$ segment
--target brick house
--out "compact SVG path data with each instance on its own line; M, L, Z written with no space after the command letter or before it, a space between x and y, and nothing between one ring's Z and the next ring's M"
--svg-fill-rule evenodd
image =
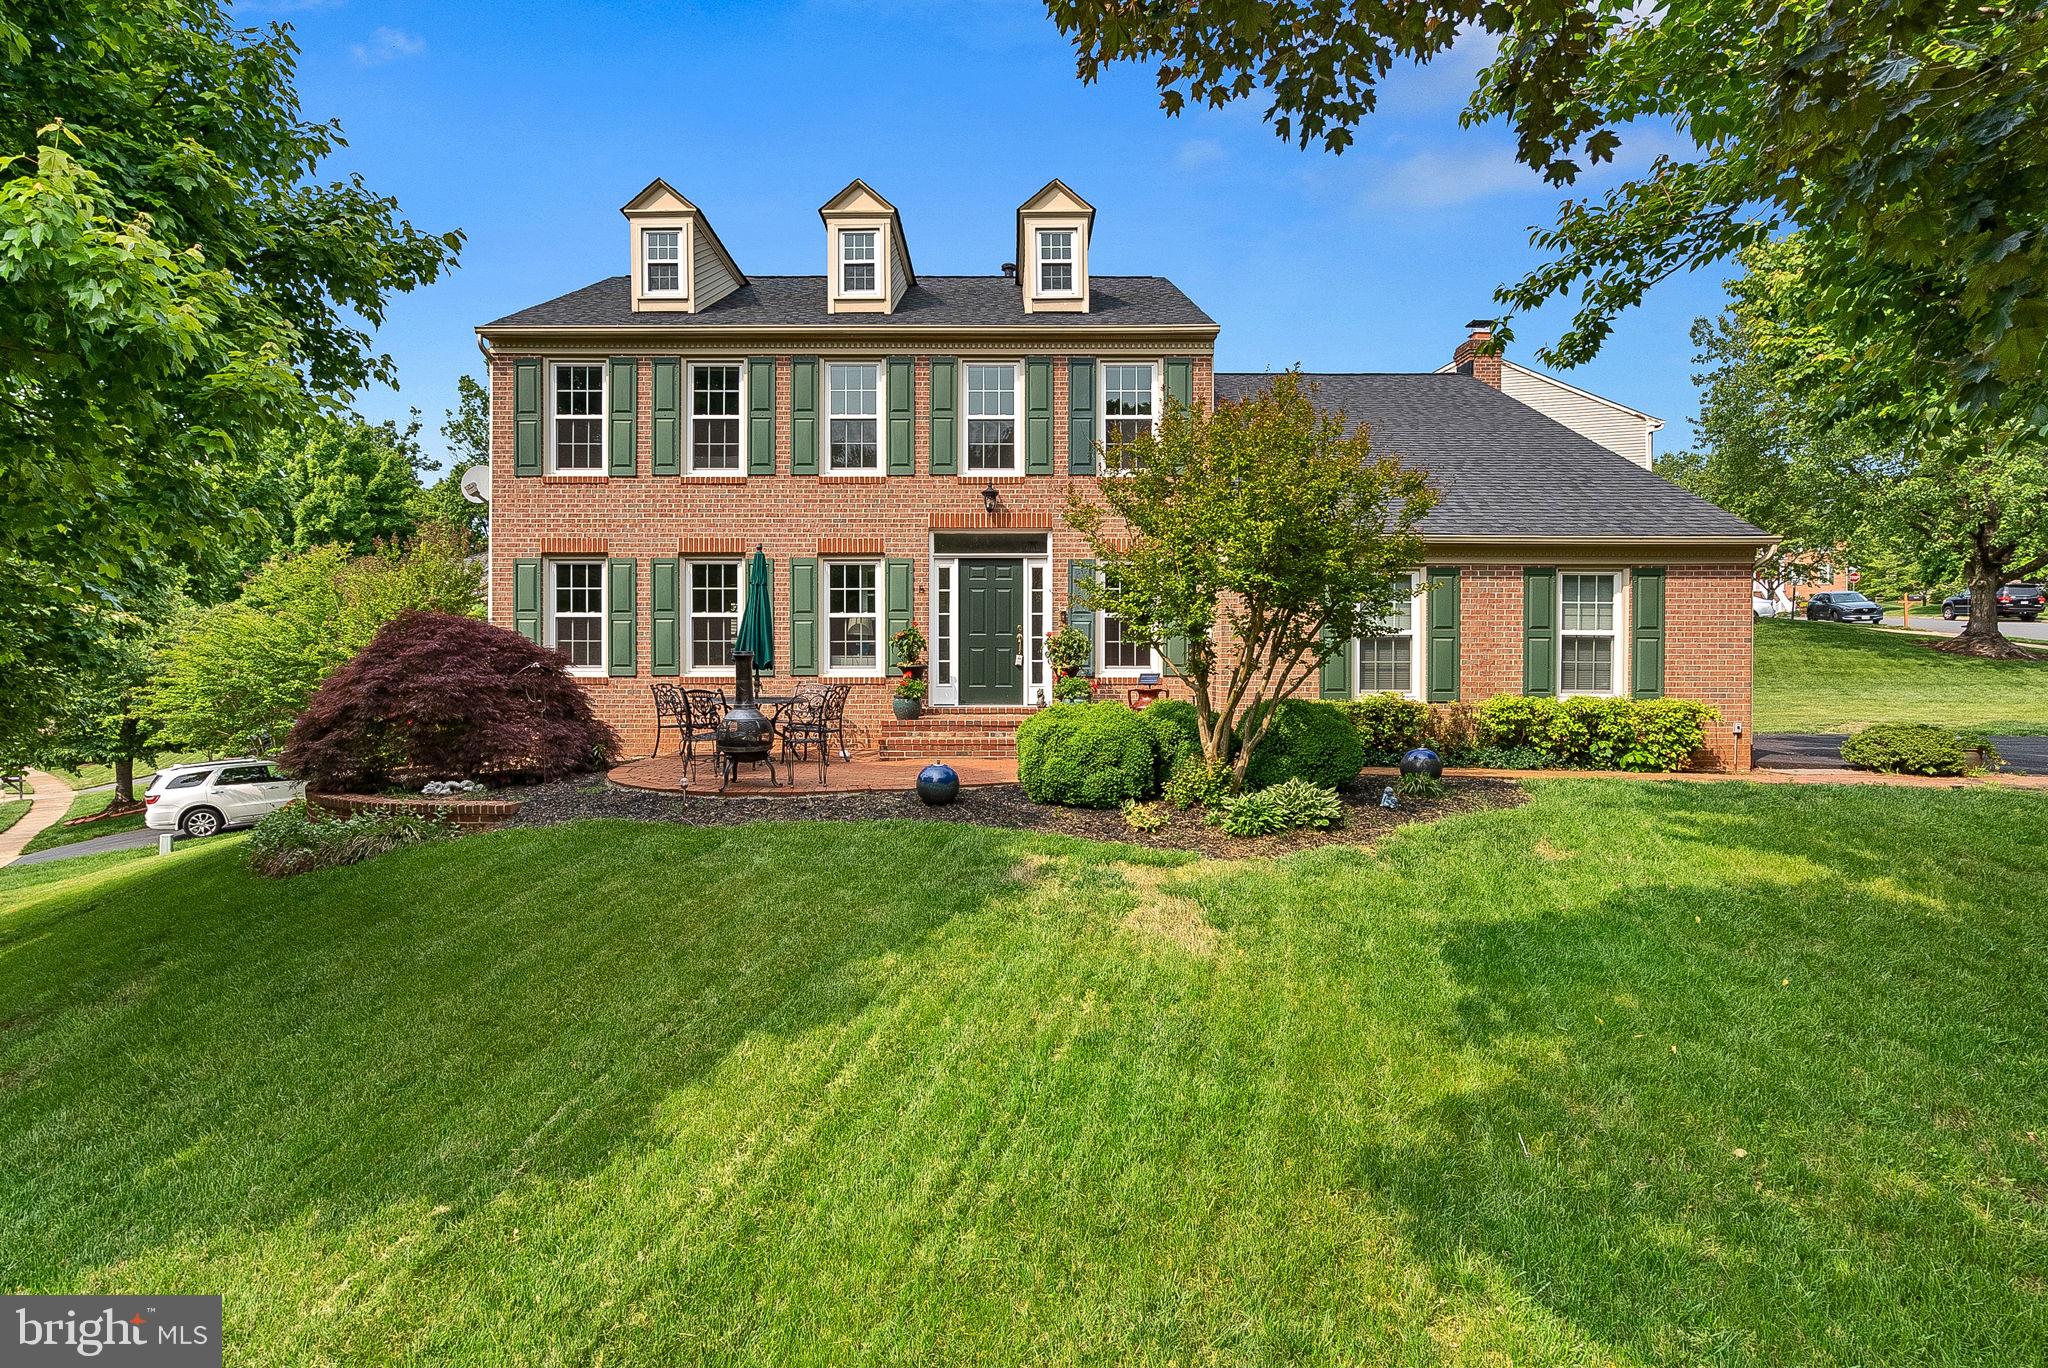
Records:
M659 179L626 204L629 271L478 328L489 366L493 413L489 590L492 620L561 648L633 755L653 741L649 684L727 685L750 555L758 545L771 562L776 682L823 676L855 683L848 716L907 754L951 741L997 743L1051 688L1042 641L1063 620L1090 634L1096 677L1109 687L1161 669L1154 651L1075 599L1094 573L1086 543L1061 518L1068 496L1096 480L1104 446L1150 425L1169 399L1206 407L1256 391L1265 376L1213 372L1218 325L1167 279L1092 272L1093 207L1055 179L1015 211L1015 264L986 276L920 276L898 211L858 179L823 205L824 275L746 276L699 209ZM1687 696L1716 704L1725 719L1710 741L1718 764L1747 767L1750 708L1750 564L1770 537L1502 391L1495 359L1442 373L1319 376L1318 401L1370 426L1376 447L1428 468L1443 496L1427 520L1414 611L1331 661L1318 681L1324 697L1391 689L1436 701L1526 692ZM931 641L928 717L905 725L889 718L891 634L914 622Z

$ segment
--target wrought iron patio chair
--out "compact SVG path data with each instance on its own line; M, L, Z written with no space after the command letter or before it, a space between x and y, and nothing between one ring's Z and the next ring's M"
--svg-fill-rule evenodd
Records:
M683 748L686 775L693 768L695 757L695 746L698 741L713 742L718 724L727 711L727 701L723 690L694 689L683 691L685 718L683 730Z
M820 786L824 784L827 776L829 741L829 714L824 693L799 696L781 708L775 719L775 728L779 736L786 765L792 770L796 759L807 758L810 748L816 747Z
M686 705L680 691L673 685L656 683L650 686L657 718L656 738L651 756L659 756L664 734L672 730L678 734L678 751L683 750L683 739L688 727Z

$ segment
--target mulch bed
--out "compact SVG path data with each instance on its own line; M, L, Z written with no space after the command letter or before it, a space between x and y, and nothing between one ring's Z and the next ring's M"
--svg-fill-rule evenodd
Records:
M1199 814L1159 808L1171 818L1166 828L1143 833L1130 830L1120 812L1032 804L1017 784L965 788L952 805L929 807L911 793L849 793L753 800L695 797L616 788L593 778L492 794L523 797L524 805L513 826L540 826L593 818L619 818L703 826L735 826L757 821L857 821L891 819L965 822L987 827L1049 832L1230 858L1278 854L1330 845L1365 846L1398 826L1477 811L1516 806L1526 801L1526 791L1510 780L1462 778L1447 780L1448 792L1436 800L1402 800L1400 808L1388 812L1377 805L1384 780L1375 779L1340 792L1347 811L1347 825L1332 831L1300 830L1256 838L1233 838L1205 824Z

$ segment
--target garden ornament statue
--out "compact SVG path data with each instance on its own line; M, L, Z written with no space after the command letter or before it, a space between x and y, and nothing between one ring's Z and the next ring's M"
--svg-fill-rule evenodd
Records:
M1379 802L1380 807L1387 810L1394 810L1398 808L1398 798L1392 785L1383 787Z
M928 805L944 805L952 802L958 795L960 783L957 773L951 766L941 763L932 763L923 768L917 776L916 789L919 797Z

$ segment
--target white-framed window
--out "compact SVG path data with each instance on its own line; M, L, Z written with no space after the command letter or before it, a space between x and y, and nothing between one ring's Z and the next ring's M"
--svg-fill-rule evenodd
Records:
M552 408L551 439L553 470L564 473L603 473L606 467L604 409L606 384L604 363L558 362L552 367Z
M1397 582L1397 601L1389 618L1380 624L1377 633L1360 637L1356 643L1355 689L1359 695L1389 692L1411 697L1418 696L1417 667L1420 654L1416 647L1415 576L1402 575Z
M722 474L740 473L744 467L742 403L742 366L735 362L691 363L689 390L689 468L693 473Z
M728 673L732 670L734 648L741 611L742 563L737 560L708 560L687 562L686 637L688 644L688 670L693 673Z
M1099 616L1097 673L1112 676L1125 676L1157 671L1158 665L1155 652L1151 645L1137 639L1127 624L1117 615L1104 611Z
M872 561L835 561L826 563L825 666L829 674L875 675L881 672L880 640L882 625L879 563Z
M565 656L571 672L595 673L604 670L605 563L601 560L556 560L548 563L547 643Z
M1070 295L1076 293L1075 231L1071 229L1041 229L1036 232L1038 294L1043 295Z
M1617 692L1621 673L1618 664L1619 598L1620 574L1612 571L1588 572L1566 571L1559 573L1559 654L1558 687L1560 695L1583 694L1612 695Z
M933 589L934 632L931 640L932 654L932 681L935 686L950 686L952 682L952 651L953 613L952 588L954 565L949 561L934 565Z
M1158 367L1151 362L1110 362L1100 367L1102 398L1101 440L1107 466L1112 469L1123 468L1117 453L1123 442L1154 433L1158 408Z
M847 296L876 295L880 291L878 250L880 234L877 229L841 229L839 238L840 293Z
M1013 363L967 363L966 368L966 420L964 426L965 468L970 471L1013 471L1017 469L1017 397L1019 389L1018 367Z
M878 408L881 371L877 363L834 363L827 366L828 432L828 471L836 473L865 473L879 470Z
M679 295L684 292L681 229L643 229L642 248L644 278L643 293L650 295Z
M1034 559L1029 562L1029 579L1030 649L1027 655L1029 689L1033 698L1042 698L1046 676L1045 639L1048 634L1049 596L1047 589L1048 566L1044 560Z

